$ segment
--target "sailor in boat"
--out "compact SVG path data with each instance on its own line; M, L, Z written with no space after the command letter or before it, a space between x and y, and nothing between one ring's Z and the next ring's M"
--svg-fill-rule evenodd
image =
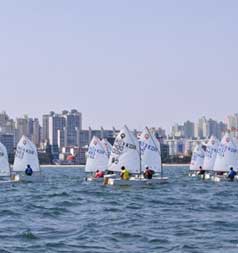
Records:
M202 167L201 165L199 168L198 176L202 176L203 179L205 179L205 171Z
M28 176L32 176L33 172L33 171L30 165L28 163L26 170L25 169L25 174Z
M130 178L130 174L128 170L123 166L122 165L121 170L120 176L122 180L129 180Z
M95 177L96 178L103 178L104 176L104 172L102 171L96 170Z
M144 173L144 178L148 179L152 179L154 173L155 172L148 167L150 166L146 166Z
M229 176L227 176L230 181L234 181L234 179L237 174L233 169L233 167L231 167L230 170L229 174L227 175Z

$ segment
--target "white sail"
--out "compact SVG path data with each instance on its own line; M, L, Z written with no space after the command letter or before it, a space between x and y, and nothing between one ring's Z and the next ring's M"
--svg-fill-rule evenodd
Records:
M214 167L214 171L229 171L230 167L233 167L234 170L237 170L238 156L238 150L235 142L232 138L229 133L226 133L222 139L222 140L218 147L218 151Z
M28 164L29 165L30 165L34 173L35 172L41 171L40 170L38 155L36 147L27 137L23 136L22 137L17 146L14 163L13 167L13 171L18 172L26 171L25 170Z
M216 137L212 136L211 137L208 142L206 146L205 157L204 162L203 169L206 170L210 171L213 170L213 169L215 162L218 150L219 142Z
M144 167L147 166L156 172L161 172L161 162L160 145L159 141L157 139L154 134L152 134L148 128L145 128L141 135L140 136L140 146L141 158L142 168L146 168Z
M0 177L9 177L10 175L10 168L8 160L8 155L6 147L1 143L0 144Z
M205 155L205 153L203 149L201 144L197 144L194 149L191 160L190 166L190 170L199 170L200 165L202 168L203 166Z
M124 166L132 173L139 173L140 171L140 162L139 147L139 143L136 137L131 133L127 127L125 125L117 136L115 140L109 160L108 169L111 171L121 171L121 167Z
M109 159L112 150L112 146L108 141L107 139L103 138L101 141L102 144L105 150L108 157Z
M104 147L101 142L100 139L95 136L94 136L90 143L89 148L87 154L87 160L85 170L87 172L96 172L97 170L104 171L107 169L108 161L108 156L106 152Z

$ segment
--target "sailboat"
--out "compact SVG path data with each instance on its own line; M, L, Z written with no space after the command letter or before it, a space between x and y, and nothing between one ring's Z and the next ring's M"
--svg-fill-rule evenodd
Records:
M5 183L10 183L16 181L17 181L17 179L13 180L11 178L11 173L10 166L8 160L8 155L6 147L1 143L0 144L0 184Z
M140 175L141 171L141 167L139 145L138 139L132 134L126 125L125 125L117 136L114 143L109 160L108 169L110 171L117 172L117 173L121 172L121 167L123 166L127 168L131 174ZM128 180L122 180L119 178L109 178L103 183L111 185L137 185L142 183L145 184L147 180L142 178L136 177L132 177Z
M22 136L22 137L17 145L17 146L14 163L13 168L13 172L14 174L19 176L21 181L30 181L28 182L39 181L41 178L41 174L39 162L38 155L36 147L26 136ZM29 164L32 169L33 173L31 176L27 176L25 172L26 169Z
M90 173L92 174L91 176L86 178L86 181L94 181L94 180L103 182L103 178L98 178L96 179L93 175L97 170L101 171L105 171L107 169L108 161L108 154L105 146L101 140L98 137L94 136L91 141L89 147L87 155L87 160L85 170L86 173Z
M201 144L196 144L196 145L193 152L190 165L190 171L189 176L196 177L198 173L200 167L204 167L203 166L205 155L205 153L203 149Z
M226 175L229 171L232 166L235 171L237 171L238 161L238 149L236 144L232 137L231 137L229 133L226 133L222 139L221 142L218 147L218 151L215 162L213 170L215 174L212 178L213 181L217 181L226 180Z
M163 169L162 165L161 158L160 144L155 135L151 133L147 126L140 136L139 141L140 142L141 166L143 168L148 167L154 171L156 173L158 173L162 176L155 176L151 179L148 179L148 183L153 184L151 183L165 182L169 179L167 177L163 177Z
M205 170L204 180L205 179L210 179L210 175L209 172L213 171L214 166L218 150L219 143L218 139L214 136L211 136L207 144L206 145L205 157L204 159L203 170Z

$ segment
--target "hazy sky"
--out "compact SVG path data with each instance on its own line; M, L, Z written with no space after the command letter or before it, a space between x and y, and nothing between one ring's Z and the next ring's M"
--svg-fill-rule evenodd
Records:
M83 127L115 126L120 128L125 122L131 128L141 128L145 125L167 127L176 122L182 122L187 119L195 120L202 115L223 120L226 114L238 112L238 0L199 0L195 1L187 0L93 0L40 0L36 1L28 0L1 0L0 5L0 79L1 89L0 110L6 110L12 117L21 116L26 113L38 117L52 110L59 111L65 109L76 108L83 113Z

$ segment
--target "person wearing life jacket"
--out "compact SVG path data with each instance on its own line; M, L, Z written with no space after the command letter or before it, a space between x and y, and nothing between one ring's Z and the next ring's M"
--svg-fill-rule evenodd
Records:
M231 166L230 171L228 175L229 180L232 181L233 181L235 177L237 174L233 169L233 166L232 168Z
M148 179L152 179L154 173L155 172L148 167L150 166L146 166L144 173L144 178Z
M33 171L30 165L28 163L26 170L25 169L25 174L28 176L32 176L33 172Z
M128 170L123 166L121 168L121 174L120 175L121 179L125 180L129 180L130 176L130 174Z
M104 177L104 172L102 171L97 170L95 176L95 178L100 178Z

